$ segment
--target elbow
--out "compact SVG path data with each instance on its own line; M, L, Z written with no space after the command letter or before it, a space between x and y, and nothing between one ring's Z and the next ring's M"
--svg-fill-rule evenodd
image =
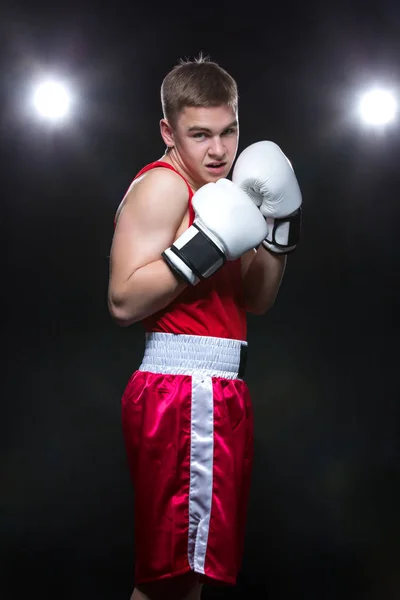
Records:
M256 316L262 316L264 315L272 309L275 303L275 297L267 300L262 301L264 302L253 303L247 307L248 312Z
M273 306L273 304L272 304L261 307L254 307L249 310L250 313L256 316L262 316L269 312L269 311Z
M113 299L111 295L109 295L108 302L108 309L112 319L120 327L127 327L140 320L140 316L132 313L132 311L128 311L125 303L120 300L117 301Z
M125 328L131 325L136 322L135 320L123 318L119 318L115 316L112 316L113 320L116 324L116 325L120 327Z

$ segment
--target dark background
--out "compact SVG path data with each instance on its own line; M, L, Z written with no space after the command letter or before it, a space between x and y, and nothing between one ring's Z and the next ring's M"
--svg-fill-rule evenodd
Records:
M114 213L132 178L143 165L161 156L159 87L165 74L181 58L207 53L236 77L240 92L241 149L256 140L273 139L293 162L304 196L303 240L296 253L291 256L276 305L268 315L249 319L250 361L247 378L253 397L256 420L256 457L243 570L236 588L223 591L205 590L204 598L335 599L397 600L400 596L398 319L400 145L398 125L380 133L363 127L353 112L356 94L377 81L399 89L400 9L397 1L316 3L192 3L94 4L84 0L67 4L3 2L0 21L1 75L1 199L3 367L0 422L0 599L21 600L36 594L44 600L128 600L133 587L133 494L126 465L120 426L120 399L131 372L138 366L144 345L141 325L119 330L107 313L106 298ZM64 127L53 128L29 115L25 105L34 76L54 69L73 84L79 99L74 115Z

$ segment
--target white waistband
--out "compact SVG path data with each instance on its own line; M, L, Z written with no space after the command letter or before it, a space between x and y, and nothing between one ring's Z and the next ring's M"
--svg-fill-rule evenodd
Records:
M201 373L205 375L230 379L235 379L239 377L243 360L243 352L247 347L247 342L238 340L202 336L180 335L165 333L152 332L146 334L146 341L144 355L139 370L156 373L190 375Z

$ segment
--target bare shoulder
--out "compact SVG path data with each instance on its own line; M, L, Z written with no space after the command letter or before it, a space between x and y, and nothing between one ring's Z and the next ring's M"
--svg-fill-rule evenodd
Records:
M182 177L170 169L159 167L150 170L132 182L119 207L116 216L117 220L120 216L122 211L129 210L144 210L151 213L155 210L158 211L167 209L174 212L182 213L186 210L188 202L188 189L186 184Z

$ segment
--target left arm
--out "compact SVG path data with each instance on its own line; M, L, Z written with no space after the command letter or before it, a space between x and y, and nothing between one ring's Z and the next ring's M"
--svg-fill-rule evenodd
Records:
M242 272L243 288L246 307L249 312L256 315L263 315L273 306L281 284L285 270L287 258L287 255L275 255L267 251L262 244L255 250L251 250L242 257Z
M302 195L291 163L275 143L268 141L262 141L251 145L241 153L236 162L232 176L232 181L244 190L260 209L268 224L268 236L258 248L242 257L242 276L246 306L248 311L257 315L262 315L273 306L282 281L286 266L287 254L296 248L300 234Z

